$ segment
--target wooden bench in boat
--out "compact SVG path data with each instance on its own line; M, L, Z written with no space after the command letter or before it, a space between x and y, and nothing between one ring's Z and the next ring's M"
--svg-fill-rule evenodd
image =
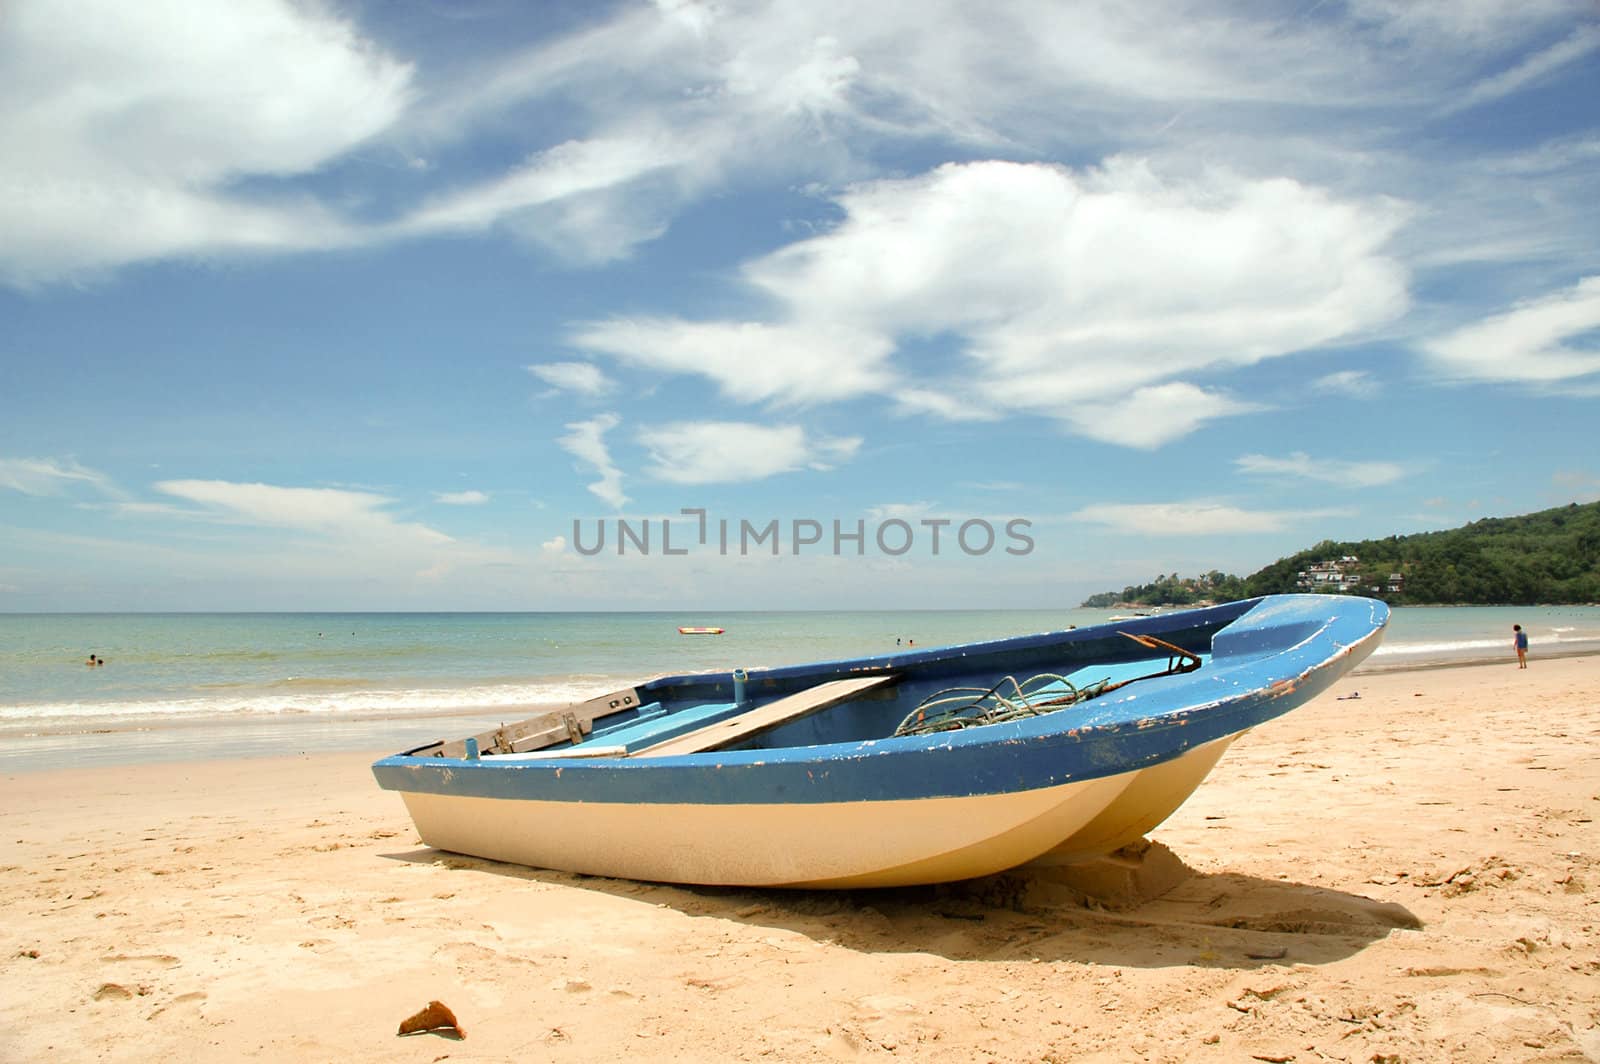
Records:
M898 680L894 675L880 674L829 681L786 696L744 713L631 752L631 757L660 757L714 751L747 740L781 725L853 699L869 692L891 685Z

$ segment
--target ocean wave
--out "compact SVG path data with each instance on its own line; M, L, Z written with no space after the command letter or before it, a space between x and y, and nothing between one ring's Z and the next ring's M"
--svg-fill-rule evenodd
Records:
M1387 643L1381 644L1373 653L1373 657L1438 653L1456 653L1510 646L1510 640L1464 640L1433 642Z
M315 663L351 660L385 660L426 659L441 652L439 646L423 643L361 645L335 644L291 645L272 648L152 649L131 648L119 649L115 655L118 662L126 664L204 666L301 661ZM81 656L73 653L73 661Z
M326 679L286 680L245 691L139 701L63 702L0 706L0 730L15 731L22 727L89 727L114 722L142 721L154 724L162 720L254 716L314 715L335 717L346 716L419 715L506 710L509 717L520 711L584 700L617 688L617 682L588 678L444 688L348 689Z
M1484 639L1467 639L1399 642L1387 641L1374 650L1373 657L1411 656L1425 654L1466 654L1488 650L1511 650L1510 632L1504 638ZM1590 631L1579 632L1573 626L1529 633L1534 646L1557 644L1588 643L1600 640L1600 632Z
M380 682L370 677L288 677L259 685L262 689L272 691L329 691L374 689L374 685Z

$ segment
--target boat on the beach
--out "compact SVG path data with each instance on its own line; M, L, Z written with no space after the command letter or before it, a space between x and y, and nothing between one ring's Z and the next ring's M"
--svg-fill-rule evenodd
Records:
M379 785L400 792L425 845L527 866L649 881L818 888L890 886L959 880L1031 864L1064 864L1105 854L1137 840L1181 806L1237 737L1313 698L1368 655L1381 640L1390 610L1380 601L1335 595L1271 596L1091 627L813 664L669 676L461 740L429 744L374 763Z
M721 627L691 626L681 626L676 630L683 635L719 635L724 634L725 629Z

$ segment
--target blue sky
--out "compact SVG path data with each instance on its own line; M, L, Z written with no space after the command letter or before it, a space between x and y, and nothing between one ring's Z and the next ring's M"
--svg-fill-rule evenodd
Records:
M1308 3L695 4L339 3L122 4L19 0L0 29L0 610L1052 607L1171 571L1250 571L1320 539L1384 536L1600 498L1600 19L1589 0L1360 0ZM739 528L777 521L778 545L739 551ZM651 550L616 553L617 522L652 530Z

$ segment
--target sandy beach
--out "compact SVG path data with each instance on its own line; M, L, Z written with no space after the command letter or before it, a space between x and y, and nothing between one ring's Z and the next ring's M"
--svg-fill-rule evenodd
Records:
M1348 676L1327 695L1241 739L1185 807L1151 835L1193 871L1165 896L1128 909L1093 900L1049 878L1010 875L951 887L827 894L657 886L506 866L421 848L398 797L375 787L366 753L30 771L3 776L5 922L0 932L0 1060L264 1060L268 1061L609 1060L1251 1061L1600 1061L1600 830L1600 657ZM434 999L454 1010L466 1038L395 1034L401 1021Z

